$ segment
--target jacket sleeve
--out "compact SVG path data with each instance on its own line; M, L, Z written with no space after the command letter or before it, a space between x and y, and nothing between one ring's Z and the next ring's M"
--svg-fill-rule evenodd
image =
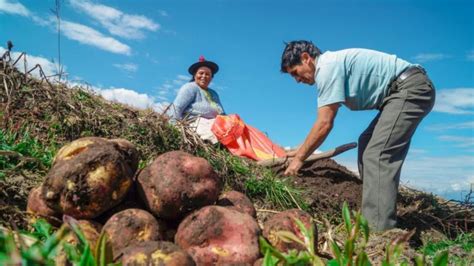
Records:
M185 84L180 88L171 108L171 117L176 120L179 120L183 118L184 112L193 102L195 100L195 96L196 92L195 88L188 83L186 84Z

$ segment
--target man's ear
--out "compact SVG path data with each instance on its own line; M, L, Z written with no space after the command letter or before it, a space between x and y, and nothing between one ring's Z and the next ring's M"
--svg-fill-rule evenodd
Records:
M312 59L310 55L308 54L310 53L304 52L301 55L301 62L303 63L307 63Z

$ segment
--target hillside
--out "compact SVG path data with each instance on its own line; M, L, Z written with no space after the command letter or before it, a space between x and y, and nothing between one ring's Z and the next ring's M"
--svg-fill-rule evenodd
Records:
M279 169L264 169L250 161L232 156L220 146L212 146L204 143L184 124L170 125L166 117L151 110L138 110L121 104L109 102L85 88L68 88L61 84L52 84L46 79L35 79L18 71L4 58L0 63L0 122L2 126L0 133L0 224L9 227L15 226L21 229L28 229L26 203L29 191L40 183L46 175L55 154L61 146L80 137L91 136L127 139L136 145L141 155L140 168L144 167L158 155L170 150L183 150L207 159L225 182L226 188L241 191L251 198L256 206L260 223L270 213L285 209L299 207L308 211L317 222L320 232L319 247L324 253L329 230L342 239L338 225L342 221L340 215L343 202L347 202L351 209L356 210L360 208L363 182L343 166L330 159L320 160L304 167L301 176L291 179L281 177L276 174ZM383 250L388 242L411 230L415 230L405 254L409 258L413 258L414 250L430 241L453 240L464 233L474 231L474 212L471 206L453 203L435 196L404 187L400 189L398 204L399 229L373 236L369 246L372 250L371 259L376 260L378 256L383 256ZM457 248L460 257L468 256Z

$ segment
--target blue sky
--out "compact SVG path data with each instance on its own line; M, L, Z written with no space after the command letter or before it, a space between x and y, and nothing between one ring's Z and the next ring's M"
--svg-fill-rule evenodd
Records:
M190 78L186 69L202 55L218 63L220 68L211 85L219 94L227 113L237 113L248 123L267 133L271 139L283 146L294 146L302 142L316 118L316 88L297 83L288 76L279 72L280 57L286 41L301 39L311 40L323 51L357 47L374 49L397 55L410 62L422 64L427 70L437 89L437 100L433 112L423 121L412 141L411 148L402 172L402 183L450 198L461 198L474 182L474 1L446 1L302 1L226 0L186 1L173 0L151 1L97 1L63 0L62 4L61 61L67 73L68 82L86 82L105 97L140 107L160 108L161 104L173 101L178 88ZM54 7L54 0L0 0L0 48L2 54L7 40L13 40L15 52L27 52L29 65L39 62L48 73L54 73L58 60L57 37L55 19L50 10ZM338 115L334 129L320 150L326 150L345 143L355 141L375 115L374 111L352 112L343 107ZM351 169L356 170L356 151L351 151L336 157L337 161Z

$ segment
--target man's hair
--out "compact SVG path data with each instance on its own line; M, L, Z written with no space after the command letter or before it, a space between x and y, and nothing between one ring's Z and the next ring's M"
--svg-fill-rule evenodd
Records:
M302 40L298 41L294 41L287 43L282 55L281 66L281 72L287 73L287 68L290 67L301 64L301 54L306 52L313 58L315 58L321 54L321 50L310 41Z

